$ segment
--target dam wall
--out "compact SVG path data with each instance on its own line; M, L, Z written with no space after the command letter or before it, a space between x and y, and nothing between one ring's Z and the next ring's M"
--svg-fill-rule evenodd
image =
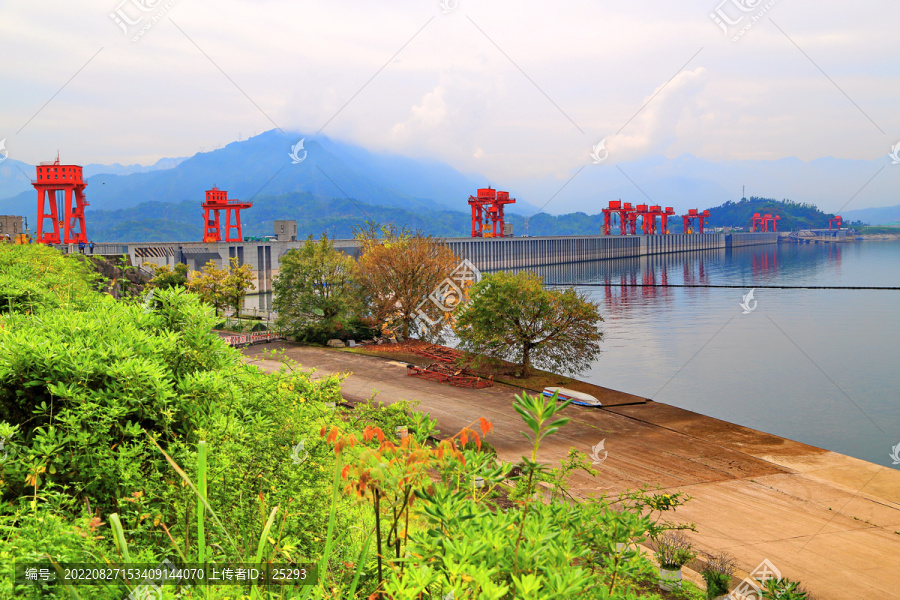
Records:
M516 237L502 238L445 238L444 242L459 256L470 261L481 271L532 269L539 272L538 267L558 267L550 269L561 279L567 279L582 270L566 266L599 261L618 261L685 252L703 251L707 253L734 247L777 243L778 233L703 234ZM95 244L94 254L113 258L127 254L132 265L146 269L154 266L186 264L190 270L199 270L212 259L218 267L226 265L233 256L242 264L251 264L255 288L247 294L245 308L265 313L272 310L273 286L281 265L281 259L289 250L301 247L305 241L272 240L235 242L139 242ZM358 255L358 244L353 240L333 240L335 248L352 256ZM55 246L67 254L80 251L76 244Z

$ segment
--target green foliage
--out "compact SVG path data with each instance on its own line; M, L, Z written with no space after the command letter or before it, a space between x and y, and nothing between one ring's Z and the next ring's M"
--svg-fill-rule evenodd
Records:
M541 277L529 272L516 273L500 272L486 276L472 288L470 301L456 318L455 331L461 340L461 347L468 352L497 359L507 359L520 365L520 377L531 376L533 364L557 372L578 372L588 367L599 355L602 336L597 324L602 321L597 304L590 301L571 288L565 290L545 289Z
M24 245L0 244L0 315L12 313L37 313L61 308L84 309L94 298L93 292L99 284L99 278L86 263L73 256L64 255L55 249L40 245Z
M248 290L256 288L253 283L252 268L250 264L239 264L238 257L231 257L228 273L223 282L223 294L225 301L225 305L234 309L236 317L240 318L240 311Z
M224 305L226 301L225 279L228 275L228 270L224 268L219 268L214 260L210 259L201 271L192 272L187 285L187 289L196 294L206 303L214 307L216 316L218 315L220 306Z
M275 297L274 308L279 314L278 328L307 341L323 342L348 330L352 318L359 313L359 288L355 278L355 261L349 256L336 250L324 233L318 243L310 235L302 247L288 251L281 259L281 267L273 286Z
M183 263L177 263L174 268L167 265L160 266L152 265L154 269L154 276L149 283L154 287L160 289L169 289L175 287L186 287L188 280L188 266Z
M267 374L242 362L239 354L209 332L215 317L182 287L158 291L147 306L118 302L85 287L81 304L60 312L36 305L32 314L12 313L2 317L0 332L0 431L8 456L0 464L0 518L7 528L0 550L11 561L48 555L55 560L93 562L130 560L157 564L163 557L197 557L201 550L209 560L313 562L321 555L327 527L333 532L332 560L338 565L358 558L364 541L358 508L341 496L335 508L329 502L335 457L317 433L340 417L325 404L340 401L340 378L332 375L313 382L311 375L287 363L281 373ZM31 247L24 260L60 257L44 248ZM79 588L86 598L122 598L123 592L95 593L89 588ZM198 440L207 439L208 460L198 460ZM0 592L13 584L6 574L0 574ZM330 566L331 577L341 578L346 569ZM194 491L203 488L204 471L207 493L202 502ZM29 529L31 522L43 523L40 536ZM46 269L51 283L58 272Z
M668 531L657 537L655 541L657 546L656 555L659 563L661 567L673 569L680 569L682 566L691 561L696 557L696 552L693 550L691 542L679 531L674 532Z
M777 579L771 578L764 583L762 590L762 599L767 600L807 600L809 596L808 592L802 589L799 583L786 578Z
M214 307L217 316L221 307L230 307L234 309L236 316L240 318L240 310L248 289L254 289L251 266L247 264L240 265L237 257L231 257L229 265L225 267L219 268L214 260L210 259L201 271L192 273L187 284L187 289L199 295L201 299Z
M712 599L717 596L727 594L729 591L730 581L735 569L734 559L730 555L723 553L719 553L709 557L703 570L702 575L707 587L707 598Z
M213 394L224 387L215 371L237 363L234 354L225 351L222 343L209 335L212 320L191 295L176 290L157 293L155 311L144 311L142 307L98 302L90 312L57 311L36 319L21 318L9 321L9 327L0 331L0 420L30 424L12 440L19 450L18 458L3 465L6 500L23 495L26 487L59 489L95 499L103 508L110 508L131 489L137 489L143 476L139 472L153 464L142 436L145 430L169 440L192 435L192 431L204 422L207 408L197 401L196 394L211 403Z
M525 494L517 509L499 510L489 499L500 486L509 465L491 468L491 461L459 448L478 433L467 428L411 462L405 452L424 452L415 441L405 442L398 448L389 439L356 455L345 437L341 452L348 455L351 489L358 494L362 485L382 489L387 484L386 494L396 493L397 485L417 485L414 474L424 468L436 469L442 474L439 482L418 481L412 518L423 524L410 530L400 553L385 553L381 589L387 598L527 598L542 599L572 598L631 600L639 597L638 582L653 566L634 546L644 540L652 522L637 509L617 509L603 499L580 503L556 502L542 503ZM542 470L536 459L540 444L567 422L556 414L564 405L524 394L516 399L516 408L526 426L533 451L530 458L525 458L519 485L530 490L529 478ZM483 492L470 484L476 475L484 478ZM482 435L490 432L490 423L480 421ZM385 469L392 474L390 480L383 480ZM403 459L395 460L394 453L400 451ZM385 510L389 518L395 513Z
M746 231L750 231L751 219L754 213L780 215L781 219L778 223L778 231L789 231L794 229L817 228L828 228L828 220L835 215L830 213L824 213L811 203L800 203L788 199L778 200L768 198L750 197L737 202L729 201L719 206L710 209L711 215L707 223L707 227L719 227L723 226L744 227Z

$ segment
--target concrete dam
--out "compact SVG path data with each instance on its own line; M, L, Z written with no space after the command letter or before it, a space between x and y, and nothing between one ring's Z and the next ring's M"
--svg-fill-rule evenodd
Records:
M706 233L702 234L568 236L484 238L444 238L444 242L459 256L470 261L482 272L505 270L533 270L540 274L549 274L547 267L620 259L633 259L682 252L702 251L706 254L724 253L733 248L778 243L778 233ZM192 270L199 270L211 259L220 267L236 256L240 264L251 264L256 289L248 293L245 302L246 309L264 312L272 310L273 282L280 269L281 257L290 250L302 246L305 241L289 240L222 242L164 242L104 243L94 245L94 254L108 256L127 255L133 265L140 266L146 263L159 266L184 263ZM355 240L333 240L334 248L353 256L359 253ZM57 245L63 252L78 253L76 244ZM573 275L584 269L565 269Z

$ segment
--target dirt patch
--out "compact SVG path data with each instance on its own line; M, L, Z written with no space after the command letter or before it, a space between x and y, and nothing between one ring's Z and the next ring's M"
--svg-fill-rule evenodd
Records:
M532 376L525 378L518 377L519 366L503 360L485 364L475 365L473 360L463 353L449 347L431 344L419 340L411 339L401 343L371 344L346 349L344 351L401 361L420 366L425 366L436 361L434 357L434 347L442 349L448 354L455 354L458 358L452 363L459 367L466 368L474 375L533 392L539 393L546 387L564 387L577 391L593 395L605 406L635 404L642 404L647 402L646 398L607 388L569 377L537 369Z

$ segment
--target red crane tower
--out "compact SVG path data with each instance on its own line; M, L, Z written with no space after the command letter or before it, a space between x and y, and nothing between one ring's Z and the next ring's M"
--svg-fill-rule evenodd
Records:
M615 213L618 217L620 232L621 235L626 235L627 227L629 223L629 214L635 212L631 203L622 203L620 199L617 201L609 201L609 207L602 210L604 216L603 235L611 235L611 215ZM634 234L634 229L631 233Z
M782 218L778 215L773 216L773 215L767 213L761 216L759 213L754 213L752 219L751 232L769 232L769 225L771 224L771 232L777 232L777 221Z
M689 209L687 214L682 216L683 219L684 233L689 233L692 220L696 220L697 224L698 233L702 234L704 229L705 219L710 216L710 212L708 209L701 212L697 209Z
M666 207L664 211L661 206L657 205L648 206L646 205L637 205L636 210L636 217L641 217L642 221L642 233L646 235L651 234L656 234L656 217L661 217L661 228L660 233L664 234L668 233L667 226L667 220L669 216L674 216L675 213L673 207Z
M37 192L37 214L38 218L36 239L38 243L87 243L84 209L89 205L83 193L87 183L83 178L82 167L75 165L61 165L58 157L54 162L42 162L36 168L37 179L31 181ZM50 226L45 228L45 222L49 218L51 222ZM64 192L64 196L60 199L58 192ZM73 195L75 203L73 207Z
M509 198L508 192L495 190L489 187L477 189L477 197L470 196L468 200L472 211L472 237L505 237L507 232L504 210L504 206L516 202L515 198Z
M757 232L757 229L764 232L765 222L764 218L758 213L754 213L751 219L751 232Z
M204 242L222 242L220 226L220 211L225 210L225 242L238 242L243 241L241 227L240 210L252 207L252 203L233 199L229 200L227 196L227 191L220 190L215 186L210 190L206 190L206 200L202 207L205 211L205 225ZM236 228L236 237L232 238L232 232ZM232 211L234 215L235 221L232 225Z
M842 226L842 218L840 215L836 215L831 219L829 221L829 230L833 229L832 228L832 227L833 222L836 226L836 230L840 230Z

